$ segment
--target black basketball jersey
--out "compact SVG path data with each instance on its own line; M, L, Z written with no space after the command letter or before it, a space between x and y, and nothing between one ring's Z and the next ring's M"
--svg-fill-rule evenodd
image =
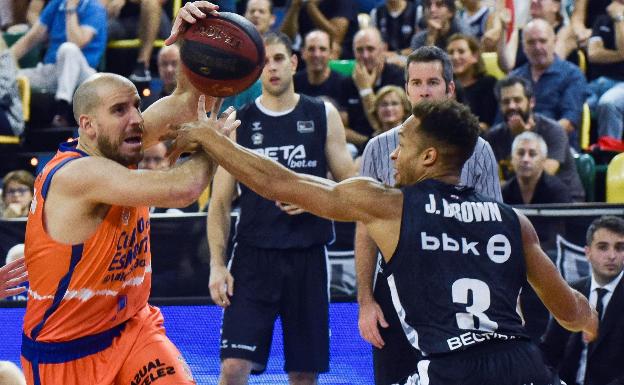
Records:
M519 219L511 207L474 192L473 188L451 185L433 180L428 180L402 189L404 195L403 212L399 242L393 257L384 269L392 294L392 300L408 340L425 354L438 354L462 350L491 339L506 340L522 337L527 338L516 308L519 292L526 279L526 272Z
M276 161L296 172L323 177L327 175L325 148L327 133L326 109L323 101L300 94L300 100L292 111L285 114L273 114L269 111L261 111L256 102L248 103L236 114L241 123L236 132L237 140L239 144ZM281 211L274 201L270 201L260 196L244 185L240 184L241 190L240 203L241 213L235 237L236 241L259 248L274 248L278 249L301 248L330 243L333 239L333 226L332 222L308 213L291 216Z

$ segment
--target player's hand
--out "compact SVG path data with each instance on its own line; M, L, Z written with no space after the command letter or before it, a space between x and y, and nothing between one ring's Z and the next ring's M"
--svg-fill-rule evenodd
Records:
M231 304L230 299L233 295L234 289L234 279L227 268L224 266L211 266L209 282L209 289L211 297L214 303L219 306L225 308Z
M364 303L360 303L359 308L358 325L361 337L374 346L379 349L383 348L385 343L379 331L378 325L386 329L389 326L378 303L373 300Z
M26 267L24 263L24 258L22 257L0 268L0 299L16 295L28 289L24 287L15 287L18 285L28 280L28 276L26 271Z
M585 343L589 343L593 341L598 337L599 325L598 314L596 310L592 309L592 313L587 325L583 331L582 336L583 334L583 340Z
M276 206L281 210L289 215L298 215L303 213L307 211L293 204L291 204L283 202L276 201Z
M205 103L205 96L201 94L198 100L198 121L184 124L177 129L171 132L172 137L168 139L175 138L172 146L168 153L168 157L172 165L182 153L195 151L200 148L201 144L202 134L205 129L215 130L223 135L228 136L240 125L240 121L235 119L234 108L230 107L221 114L218 113L221 107L223 100L222 98L215 98L209 118L206 114Z
M190 25L195 23L199 19L205 18L207 14L218 16L218 12L219 6L207 1L195 1L186 3L179 11L174 21L170 35L165 41L165 45L170 45L176 42L180 35L182 35Z

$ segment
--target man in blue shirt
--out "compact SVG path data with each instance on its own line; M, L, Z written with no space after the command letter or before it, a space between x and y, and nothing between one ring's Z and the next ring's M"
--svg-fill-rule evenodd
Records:
M52 122L53 126L66 126L70 123L72 114L71 102L74 91L85 79L96 72L96 68L105 50L107 38L106 19L106 10L98 0L51 0L43 10L38 22L21 38L11 48L14 57L18 60L37 44L47 40L48 47L43 60L37 67L20 70L19 74L24 75L29 79L32 87L55 91L56 113Z
M535 111L557 121L569 135L571 146L579 148L577 131L580 126L583 104L588 94L586 79L583 74L577 66L560 58L555 55L555 35L551 25L541 19L531 20L524 28L523 39L524 51L528 59L527 63L511 72L510 76L518 76L530 80L533 86L535 98Z

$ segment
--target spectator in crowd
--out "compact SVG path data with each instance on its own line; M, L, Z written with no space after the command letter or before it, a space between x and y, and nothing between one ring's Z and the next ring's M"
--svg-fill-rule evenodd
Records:
M347 141L353 144L361 150L372 135L373 130L366 117L366 111L371 109L374 99L374 92L386 85L404 86L405 81L402 67L385 62L385 46L378 29L371 27L359 30L356 34L353 41L353 51L355 55L356 64L352 76L344 81L342 87L343 91L342 98L339 102L348 115Z
M318 374L329 369L328 288L325 244L334 236L331 222L304 212L286 202L277 202L265 199L241 184L240 203L241 208L230 270L226 267L226 249L230 227L231 202L237 188L237 180L220 167L214 179L214 190L208 213L208 235L211 262L210 291L213 301L224 308L221 339L221 384L246 384L251 372L260 373L265 369L275 320L279 313L284 327L286 369L291 385L316 384ZM338 181L355 175L350 154L346 150L345 136L338 111L322 100L295 93L293 82L297 59L292 53L290 39L283 33L265 35L266 61L261 77L263 88L262 96L239 110L237 116L242 121L235 134L239 145L264 153L289 168L320 177L326 176L329 170ZM290 155L281 151L276 156L271 148L291 148Z
M376 136L400 125L411 113L411 105L403 88L393 85L381 87L376 94L372 109L368 113L369 121L374 130L372 136Z
M479 118L481 130L486 131L494 122L498 109L497 102L494 93L494 89L496 82L496 78L485 73L485 68L482 61L479 43L474 37L461 34L454 34L448 40L448 44L446 49L452 61L455 80L460 83L463 89L464 102L470 107L472 112Z
M280 29L295 42L298 34L300 39L313 29L321 29L329 33L332 41L334 41L342 47L343 58L353 58L351 49L353 37L358 28L357 15L357 6L355 0L290 0Z
M560 0L539 0L530 2L529 15L531 20L542 19L548 23L553 28L555 35L555 44L554 51L560 59L567 59L573 62L578 62L578 56L573 52L580 48L572 27L568 24L565 24L561 9L562 5ZM528 59L525 53L524 40L524 28L515 28L507 40L501 36L501 41L498 47L499 61L501 68L507 71L521 66L527 63Z
M7 253L5 261L5 265L12 265L15 261L18 265L24 261L24 245L22 242L11 247ZM27 293L24 292L29 288L27 282L21 282L19 285L18 283L16 289L23 288L23 292L6 297L6 300L13 301L27 301ZM0 282L3 280L0 278ZM0 384L4 384L1 381Z
M513 138L512 147L511 164L515 174L502 188L503 199L506 204L519 205L549 203L567 203L572 202L567 188L559 179L544 172L544 164L547 158L548 148L542 137L531 131L526 131Z
M605 216L593 221L587 230L585 252L590 265L591 276L579 280L571 285L589 299L591 305L595 307L599 315L598 338L587 345L581 333L570 333L551 320L541 346L546 361L556 368L562 380L569 384L598 385L612 385L624 383L624 366L621 359L624 355L624 283L622 279L624 264L624 221L621 217Z
M263 35L270 31L275 21L275 16L273 10L273 0L249 0L246 5L244 16L253 23L260 34ZM231 106L238 110L244 105L254 101L262 92L261 80L259 79L245 90L235 95L229 97L224 100L222 107L222 111Z
M599 138L606 136L619 140L623 139L624 129L624 0L613 0L607 7L607 14L598 16L594 25L591 38L588 45L588 59L592 66L592 76L597 77L588 84L592 94L588 102L591 109L595 107Z
M527 63L511 72L511 76L520 76L532 82L535 95L535 111L557 121L564 128L570 139L570 143L574 148L578 148L579 144L577 131L580 126L583 104L587 96L588 91L585 77L577 66L558 57L555 53L555 35L552 26L542 19L531 20L525 27L523 35L524 50L528 59ZM553 148L549 142L548 147Z
M26 381L24 376L20 369L11 361L0 361L0 384L5 385L26 385Z
M463 7L458 13L458 17L465 29L466 34L480 40L487 30L489 29L493 22L494 14L489 6L482 0L460 0Z
M425 29L415 34L412 39L411 46L413 50L426 45L434 45L444 49L447 47L447 38L456 33L464 33L463 28L458 20L455 16L456 12L455 0L424 0L426 26Z
M159 77L162 82L162 88L160 92L151 94L142 100L142 109L146 109L157 100L163 97L170 95L176 87L176 74L180 60L180 53L178 45L170 45L168 46L164 46L159 50L157 63L158 67Z
M329 63L331 52L331 38L329 34L322 30L313 30L305 36L301 54L302 58L305 63L305 68L297 72L294 77L294 84L296 92L312 96L329 96L336 100L340 100L345 76L329 68Z
M418 21L421 19L423 11L422 6L422 0L409 1L407 0L386 0L384 3L371 10L370 14L371 20L371 26L376 27L380 32L383 40L387 45L387 53L391 55L398 54L407 56L412 50L410 45L412 37L418 30Z
M591 0L591 7L589 6L590 0L574 0L574 6L572 14L570 18L570 23L573 29L574 34L580 46L584 48L587 47L588 41L592 34L592 29L599 16L607 14L606 9L613 0Z
M23 132L24 126L22 107L16 80L17 69L12 56L1 34L0 35L0 135L19 135Z
M4 208L2 214L2 218L10 218L27 217L33 194L34 177L31 173L25 170L15 170L5 175L2 181L2 197Z
M569 145L568 137L563 129L557 122L534 110L535 100L531 83L526 78L510 76L498 82L495 90L504 121L492 127L484 136L491 145L505 179L509 179L513 173L510 162L513 139L524 131L532 131L542 136L547 145L548 151L548 158L543 162L546 173L557 176L567 188L573 201L578 202L584 201L584 192Z
M108 28L109 40L117 40L138 37L141 42L135 66L128 79L136 83L146 83L152 80L149 67L153 48L153 44L157 37L166 38L171 28L170 20L163 11L163 6L168 0L100 0L105 2L108 15Z
M52 126L66 126L70 124L72 117L71 101L74 91L87 77L94 74L106 47L107 36L106 23L106 11L99 0L51 0L44 8L38 22L10 48L14 56L18 60L28 52L36 44L48 39L48 46L43 61L34 68L21 69L18 73L29 78L31 87L51 90L55 90L56 113L52 121Z
M246 4L245 12L244 16L253 24L261 35L266 34L274 25L276 18L273 11L273 0L248 0Z

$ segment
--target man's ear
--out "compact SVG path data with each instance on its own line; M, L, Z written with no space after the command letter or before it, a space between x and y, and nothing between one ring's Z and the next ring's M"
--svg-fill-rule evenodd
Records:
M437 149L434 147L428 147L423 151L421 155L423 163L424 166L428 166L429 167L433 165L437 161L438 153Z
M291 59L291 64L293 68L293 73L296 73L298 64L298 60L297 55L293 53L291 56L290 61Z
M95 129L94 120L92 116L87 115L83 114L84 115L80 115L78 122L79 127L83 133L84 133L90 138L94 138L96 134Z
M448 85L448 87L447 94L449 98L453 98L453 100L456 96L456 86L454 81L452 80L451 80Z

